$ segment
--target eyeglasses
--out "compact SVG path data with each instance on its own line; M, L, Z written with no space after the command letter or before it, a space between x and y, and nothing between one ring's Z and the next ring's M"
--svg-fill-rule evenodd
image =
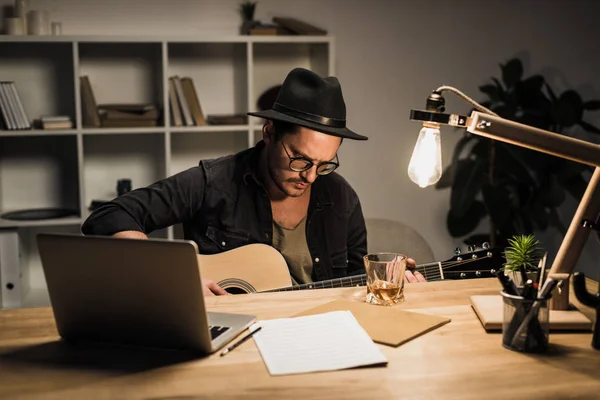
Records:
M298 157L291 157L286 147L282 140L281 142L283 147L287 155L290 160L289 167L292 170L296 172L301 172L306 171L310 169L315 165L312 161L307 158L302 156ZM337 152L334 161L330 161L324 162L317 164L317 171L316 171L318 175L325 175L329 174L339 167L339 160Z

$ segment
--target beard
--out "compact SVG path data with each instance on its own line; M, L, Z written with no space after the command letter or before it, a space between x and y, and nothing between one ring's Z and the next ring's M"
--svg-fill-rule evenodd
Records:
M289 178L285 178L285 175L282 170L277 168L270 163L269 163L267 168L271 179L273 183L277 186L279 190L289 197L299 197L303 195L308 188L310 184L301 178L299 177ZM307 185L303 188L298 188L294 185L297 183Z

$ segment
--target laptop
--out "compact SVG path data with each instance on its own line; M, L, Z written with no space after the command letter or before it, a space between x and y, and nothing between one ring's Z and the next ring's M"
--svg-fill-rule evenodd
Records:
M39 233L37 241L52 308L59 334L66 341L86 341L187 350L207 354L215 352L227 344L256 320L255 316L238 314L206 312L197 255L199 250L193 241L157 239L140 240L69 234Z

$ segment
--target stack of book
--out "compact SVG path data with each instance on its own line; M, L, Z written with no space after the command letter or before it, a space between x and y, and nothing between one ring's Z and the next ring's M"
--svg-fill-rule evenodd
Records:
M84 127L146 127L157 126L160 116L160 111L156 106L149 104L97 104L92 88L91 83L88 76L81 76L80 82L82 102L83 124Z
M169 78L169 100L172 118L172 124L175 126L199 126L206 125L206 120L204 116L194 84L192 79L188 77L180 77L176 75Z
M11 130L18 130L31 129L31 125L27 116L14 82L10 81L2 81L0 84L0 113L2 117L0 120L2 123L2 129Z
M39 121L41 129L47 130L60 129L72 129L73 125L71 118L68 116L42 116Z
M97 107L101 122L102 127L143 127L158 126L159 111L154 105L144 104L102 104Z

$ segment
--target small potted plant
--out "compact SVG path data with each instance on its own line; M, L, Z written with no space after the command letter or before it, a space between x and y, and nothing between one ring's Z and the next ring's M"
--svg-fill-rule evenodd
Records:
M248 35L249 31L256 23L254 19L255 10L257 1L252 1L246 0L240 4L239 9L240 13L242 17L242 24L239 32L243 35Z
M514 281L517 286L523 286L525 283L524 279L535 279L535 273L537 272L540 259L542 255L542 251L539 240L536 239L534 235L515 235L507 240L509 244L505 249L504 254L506 261L504 264L504 272Z

